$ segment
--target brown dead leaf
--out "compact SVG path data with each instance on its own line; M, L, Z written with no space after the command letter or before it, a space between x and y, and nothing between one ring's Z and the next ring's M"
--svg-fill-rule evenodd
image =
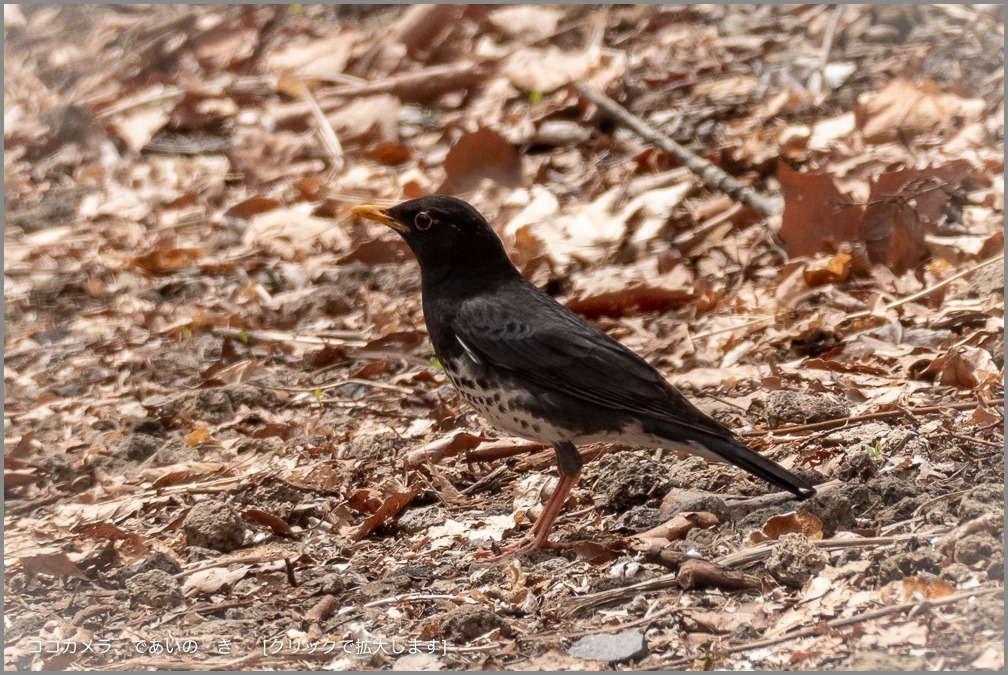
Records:
M179 467L163 473L152 481L152 486L156 488L193 483L207 480L229 474L228 466L217 462L189 462L184 464L176 464L171 466ZM151 469L150 473L160 472L164 469Z
M579 559L587 562L592 565L602 565L611 562L621 556L620 547L614 544L619 544L620 540L604 543L588 540L579 540L563 547L568 550L573 550L577 555Z
M855 108L856 122L868 143L880 143L897 140L904 142L921 133L934 133L948 131L954 120L979 121L987 107L982 99L965 99L942 92L934 82L927 80L918 83L905 79L896 79Z
M467 8L463 5L419 4L411 7L404 12L388 30L388 40L403 45L408 55L417 61L424 62L458 31L461 24L461 18Z
M390 236L366 241L360 244L344 257L340 259L339 263L357 261L369 266L398 263L402 263L412 257L409 249L400 236Z
M388 166L399 166L409 161L412 157L412 153L409 147L401 143L394 141L382 141L364 150L359 153L361 157Z
M38 482L46 477L42 474L37 474L34 469L24 470L12 470L5 467L4 472L4 491Z
M421 490L415 488L407 491L394 492L387 496L381 505L372 515L368 517L358 526L347 533L348 537L355 542L365 537L377 528L392 520Z
M399 133L399 120L401 104L397 97L386 94L357 98L341 106L327 117L340 139L346 142L385 142L392 143L398 147ZM382 163L393 164L387 161Z
M903 578L903 595L904 601L908 601L914 598L915 595L919 595L921 599L938 599L952 594L955 590L955 586L947 580L938 577L918 576L907 576Z
M930 253L924 239L926 234L933 232L944 216L944 212L953 194L972 171L968 162L960 160L943 166L924 169L909 169L881 174L871 183L869 198L860 230L860 236L872 262L884 264L898 274L913 268Z
M707 512L680 512L670 520L650 530L638 534L634 537L645 540L665 540L669 542L684 539L689 532L696 528L706 529L717 525L721 522L714 514Z
M449 435L442 437L406 454L403 461L406 466L413 467L426 463L436 463L445 458L473 449L486 440L483 436L474 435L460 430L456 430Z
M158 244L152 251L133 257L133 264L140 269L152 274L170 274L188 268L192 266L207 255L206 249L194 247L176 247Z
M255 508L250 508L243 511L243 516L251 522L266 526L275 534L287 536L295 536L295 533L285 521L277 516Z
M750 534L749 545L755 545L770 540L776 540L785 534L798 533L805 535L809 540L818 540L823 538L822 522L813 514L809 512L793 512L786 514L774 516L768 520L761 531L755 531Z
M156 133L164 127L170 119L170 115L166 107L145 107L135 109L126 114L119 115L111 122L111 126L119 137L132 152L139 152L149 143Z
M228 208L223 214L228 217L242 219L247 219L255 215L272 210L281 206L281 202L273 197L268 197L260 194L256 194L241 201Z
M846 280L850 272L851 266L851 254L841 251L833 255L823 258L818 258L812 261L803 269L802 274L804 281L809 288L830 284L839 283Z
M227 70L245 61L255 53L259 38L259 30L253 26L245 26L238 22L220 22L222 23L192 37L189 44L201 66L209 70Z
M211 436L209 430L205 427L201 426L190 433L184 439L186 444L191 448L211 440Z
M31 576L39 574L61 577L71 577L89 581L89 577L64 553L58 552L51 553L40 553L33 555L20 557L19 560L25 572Z
M449 151L444 159L445 180L437 191L440 194L452 194L469 192L475 189L483 179L488 179L507 187L520 187L524 182L521 158L511 144L498 132L484 126L474 132L464 134Z
M220 592L224 589L229 588L242 579L252 570L253 565L243 564L230 569L226 567L215 567L194 572L187 577L183 583L182 590L184 595L189 596L201 593L212 594Z
M139 534L127 531L110 522L98 522L78 525L72 529L74 533L87 538L102 539L124 542L123 551L135 555L139 555L149 550L146 538Z
M953 346L949 351L935 359L921 374L937 373L937 381L943 385L970 389L987 384L995 383L1001 381L1001 372L994 361L990 353L983 349L966 345Z
M609 317L619 317L644 313L666 311L684 306L695 299L692 276L686 267L681 265L661 274L654 274L644 269L624 268L616 272L611 268L601 268L587 278L578 279L569 299L564 303L569 309L588 318Z
M555 46L551 45L544 48L529 48L516 51L505 62L502 68L502 74L518 89L525 92L549 93L576 80L584 79L599 63L601 54L599 49L593 46L586 50L576 51L563 51Z
M279 208L252 216L243 237L243 242L247 245L255 245L269 250L286 259L296 258L299 252L317 243L343 250L350 244L350 238L342 226L330 220L312 215L314 205L306 202L283 208Z
M781 222L780 236L790 257L813 256L818 253L836 251L841 242L854 242L859 239L861 223L864 217L864 207L856 204L846 195L840 192L833 180L828 174L799 173L780 163L777 173L782 188L785 204Z
M329 78L343 74L353 48L361 38L360 34L353 31L346 31L337 34L313 40L301 41L286 45L282 48L267 55L263 62L263 68L267 72L279 75L292 74L308 79L320 77Z
M549 36L556 30L563 13L554 7L539 5L514 5L496 9L490 13L487 19L496 31L508 37L519 38L530 41L539 40Z

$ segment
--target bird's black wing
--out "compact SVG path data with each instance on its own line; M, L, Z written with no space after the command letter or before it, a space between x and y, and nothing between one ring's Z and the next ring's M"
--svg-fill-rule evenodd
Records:
M507 305L490 302L480 296L467 299L460 306L452 328L465 349L475 358L511 371L542 387L560 392L609 409L627 411L721 438L732 438L729 431L696 408L668 384L650 364L608 335L592 326L534 287L523 285L519 292L510 295L513 302Z

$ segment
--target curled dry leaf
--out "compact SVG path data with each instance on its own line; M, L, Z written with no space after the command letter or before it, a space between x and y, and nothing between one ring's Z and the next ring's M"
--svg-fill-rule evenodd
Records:
M924 236L933 231L945 216L945 209L954 193L971 172L970 164L963 159L943 166L923 169L909 169L881 174L871 184L868 202L860 228L860 236L872 262L884 264L898 274L917 266L929 253Z
M411 58L423 62L455 34L461 24L461 19L466 10L466 5L419 4L407 9L390 28L388 37L390 41L402 44Z
M359 33L348 31L323 38L290 44L266 56L262 65L265 71L274 74L294 74L304 78L323 77L330 78L343 73L353 48L360 38Z
M591 278L579 280L566 305L571 310L589 318L626 316L641 313L663 311L684 306L695 298L691 273L683 266L678 266L668 272L655 274L642 270L620 270L620 274L613 274L611 269L603 269L604 274L595 274Z
M718 525L720 522L716 515L708 512L682 512L677 514L670 520L652 529L636 535L635 538L646 540L664 540L669 542L683 539L694 528L706 529Z
M206 249L195 247L176 247L169 245L157 244L153 250L133 258L133 263L137 268L152 274L170 274L190 267L206 256Z
M803 269L802 274L804 280L809 289L822 285L839 283L846 280L851 268L851 255L842 251L826 258L819 258L811 262Z
M904 601L908 601L912 599L916 596L926 600L938 599L950 595L955 591L955 587L948 581L944 579L936 577L918 576L906 576L903 580L903 595Z
M547 37L555 31L562 16L562 12L555 8L541 5L515 5L493 10L488 16L488 20L495 30L506 36L526 40L539 40Z
M275 534L294 537L295 533L287 523L279 517L259 509L251 508L243 511L243 516L250 521L267 527Z
M783 515L773 516L767 521L762 530L752 532L749 538L749 544L753 545L772 540L776 540L785 534L794 533L802 534L810 540L818 540L823 538L822 521L811 512L793 512Z
M941 91L934 82L927 80L917 83L904 79L896 79L880 91L866 99L855 111L858 124L867 142L876 143L898 140L903 142L921 133L933 133L948 129L955 120L975 121L980 119L985 111L986 105L982 99L964 99Z
M407 467L414 467L428 462L436 463L445 458L473 449L486 440L483 436L474 435L457 429L450 435L441 437L421 447L406 454L404 462Z
M585 78L592 69L599 64L600 50L594 46L584 51L563 51L552 45L545 48L530 48L514 52L507 60L501 71L517 89L527 92L549 93L576 80Z
M419 493L419 489L414 488L406 491L392 493L386 497L379 508L359 525L348 532L347 536L354 541L362 539L379 527L390 521Z
M311 247L317 242L342 250L349 246L350 239L344 228L330 220L311 215L314 207L311 203L300 203L290 207L276 209L253 216L243 238L243 243L271 250L285 259L295 258L298 252Z
M71 577L84 580L89 580L88 576L63 552L48 552L19 557L19 560L25 573L31 576L39 574L61 577Z
M975 388L983 385L995 383L1001 380L1000 370L995 363L990 353L983 349L966 345L952 347L945 355L937 357L921 374L937 373L937 381L943 385L964 388Z

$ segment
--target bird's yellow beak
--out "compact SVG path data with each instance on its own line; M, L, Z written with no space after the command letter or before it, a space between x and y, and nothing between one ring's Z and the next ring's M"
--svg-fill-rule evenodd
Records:
M352 213L359 217L383 223L392 229L400 233L406 233L409 228L394 220L388 213L388 209L382 206L366 204L358 206L351 209Z

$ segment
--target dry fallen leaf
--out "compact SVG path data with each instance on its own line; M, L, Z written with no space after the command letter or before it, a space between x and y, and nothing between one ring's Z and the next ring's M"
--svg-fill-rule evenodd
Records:
M51 553L38 553L31 555L18 557L22 567L26 573L33 576L39 574L62 577L71 577L89 581L89 577L64 553L58 552Z
M904 601L908 601L918 595L921 599L929 600L942 598L952 594L955 590L955 586L947 580L938 577L916 576L907 576L903 578L903 597Z
M825 258L818 258L807 265L802 272L803 279L808 287L812 288L823 285L839 283L846 280L851 268L851 255L842 251Z
M780 229L780 236L790 257L813 256L819 253L836 251L841 242L854 242L859 239L861 223L864 217L864 207L854 203L850 198L839 191L831 177L826 174L799 173L782 164L778 168L777 176L781 183L785 202Z
M943 93L934 82L927 80L917 83L904 79L896 79L880 91L869 97L855 109L857 122L867 142L876 143L899 140L904 142L921 133L935 133L948 129L955 118L968 121L978 120L985 111L985 102L981 99L964 99L954 95Z
M815 515L809 512L792 512L792 513L774 516L768 519L761 531L755 531L750 534L749 545L755 545L770 540L776 540L785 534L794 533L802 534L810 540L819 540L823 537L822 522Z
M983 349L966 345L961 345L952 348L943 355L938 357L921 374L937 373L937 381L943 385L970 389L987 384L998 383L1001 379L1001 371L994 362L990 353Z
M362 36L358 32L346 31L319 39L296 42L268 54L263 61L263 67L266 72L277 74L291 73L304 78L324 77L331 78L343 73L353 48Z
M527 92L549 93L576 80L583 79L599 64L601 53L597 47L593 46L583 51L563 51L551 45L545 48L530 48L516 51L507 59L502 68L502 72L517 89Z
M488 179L507 187L519 187L524 183L522 160L513 146L498 132L488 128L482 127L476 131L464 134L452 147L444 159L445 180L437 191L440 194L464 193L474 190L483 179Z

